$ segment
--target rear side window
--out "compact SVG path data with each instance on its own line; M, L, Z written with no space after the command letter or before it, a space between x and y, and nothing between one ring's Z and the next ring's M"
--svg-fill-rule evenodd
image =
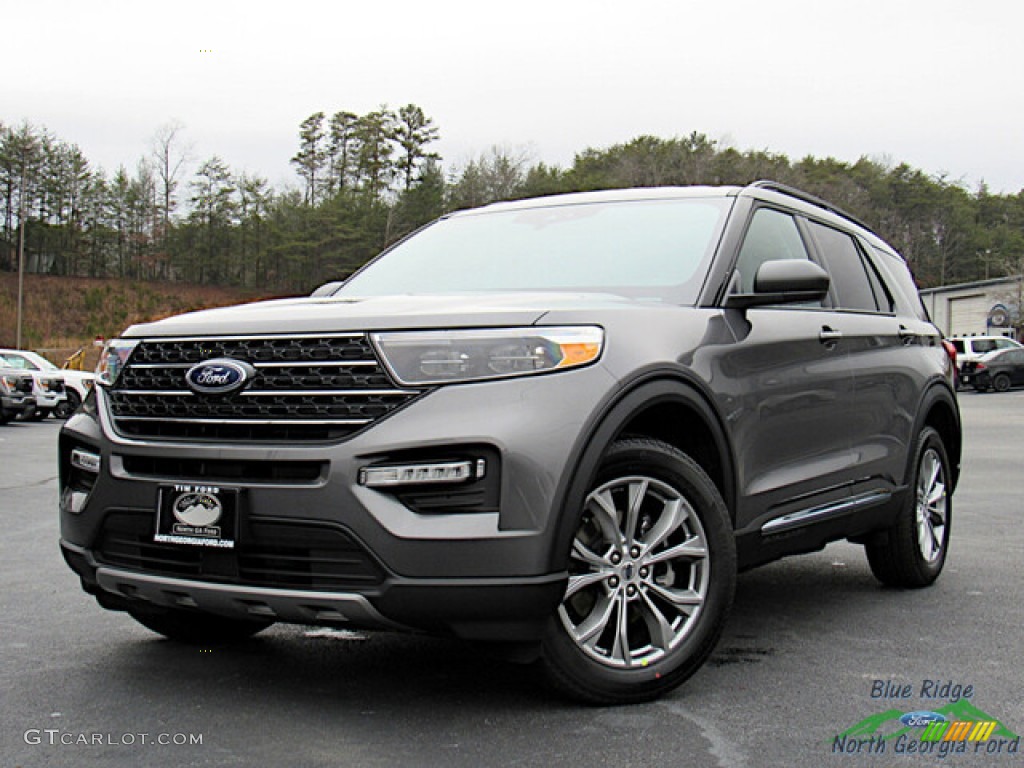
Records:
M839 309L847 310L877 312L879 307L860 251L852 237L840 231L813 221L807 221L813 238L821 253L831 277Z
M802 259L809 260L809 256L795 221L792 216L773 209L762 208L755 211L749 226L737 259L736 268L740 277L740 293L754 293L754 281L757 270L764 262L773 260Z
M912 316L924 321L928 321L928 315L918 293L918 288L910 271L903 259L877 247L872 247L876 262L895 302L897 315Z

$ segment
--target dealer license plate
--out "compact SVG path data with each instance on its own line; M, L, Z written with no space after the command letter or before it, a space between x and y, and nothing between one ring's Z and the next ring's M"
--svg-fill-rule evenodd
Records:
M218 486L195 484L178 484L171 486L160 486L157 507L157 525L154 540L158 542L195 546L233 548L236 542L238 511L239 489L226 489Z

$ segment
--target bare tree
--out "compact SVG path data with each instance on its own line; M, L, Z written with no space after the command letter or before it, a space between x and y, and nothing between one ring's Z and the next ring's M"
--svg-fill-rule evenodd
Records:
M176 120L165 124L158 128L152 139L150 156L159 182L161 229L157 238L163 251L167 252L170 232L171 216L177 205L175 195L182 173L191 155L191 146L183 143L180 137L185 125Z

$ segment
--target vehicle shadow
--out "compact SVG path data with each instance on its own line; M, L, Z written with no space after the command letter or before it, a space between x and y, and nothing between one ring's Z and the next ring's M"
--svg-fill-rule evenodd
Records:
M428 707L440 700L459 708L559 707L574 706L549 692L538 667L513 664L456 640L389 633L365 633L279 625L244 643L204 648L173 643L137 627L123 614L118 629L131 631L94 658L93 670L107 688L123 686L127 692L141 687L165 693L201 691L205 701L231 703L250 697L282 706L396 711L412 707ZM871 577L859 548L849 547L838 555L827 552L779 562L740 575L733 612L720 642L701 675L703 686L714 686L718 669L738 664L751 665L750 676L760 674L753 665L771 666L772 657L794 652L796 643L820 636L823 641L847 623L865 632L910 605L925 610L932 600L941 604L940 589L924 604L919 597L924 593L884 589ZM686 696L686 685L675 695Z

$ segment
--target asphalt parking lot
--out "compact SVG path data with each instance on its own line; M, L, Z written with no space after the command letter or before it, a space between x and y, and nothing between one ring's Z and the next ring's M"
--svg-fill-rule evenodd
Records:
M781 561L741 575L733 616L711 662L676 693L656 703L624 708L585 708L553 697L535 670L498 662L456 643L439 639L280 626L239 647L206 649L180 646L160 639L122 615L101 610L85 595L59 556L55 454L59 421L0 426L0 596L0 768L12 766L515 766L816 766L1023 765L1011 735L1024 734L1024 583L1019 574L1024 545L1024 390L1002 394L961 393L966 445L962 479L955 497L951 555L937 584L923 591L884 590L870 575L861 547L839 542L816 554ZM958 720L999 721L999 730L988 740L910 752L914 739L867 742L865 733L895 733L892 712L943 711Z

